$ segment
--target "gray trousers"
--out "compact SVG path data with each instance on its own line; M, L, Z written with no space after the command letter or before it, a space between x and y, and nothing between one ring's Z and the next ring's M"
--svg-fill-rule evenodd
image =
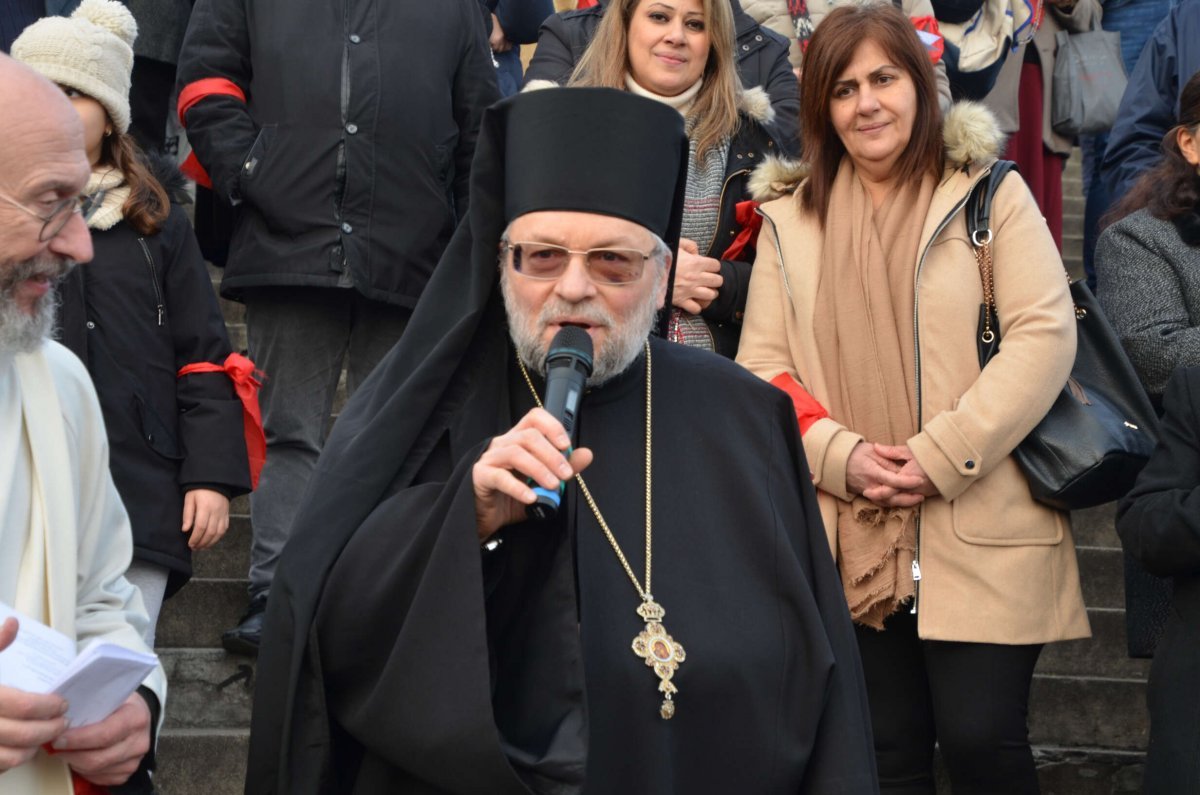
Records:
M326 437L340 372L346 363L348 394L352 394L402 335L412 311L366 299L355 290L330 288L265 288L246 291L246 323L250 356L265 375L260 400L268 451L257 489L250 495L253 545L249 575L251 597L269 590L276 565Z

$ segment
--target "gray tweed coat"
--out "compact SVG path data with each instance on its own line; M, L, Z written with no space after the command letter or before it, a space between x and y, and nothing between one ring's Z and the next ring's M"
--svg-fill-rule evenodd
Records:
M1154 218L1147 209L1142 209L1113 224L1102 233L1097 244L1096 259L1099 299L1147 390L1157 401L1163 393L1169 377L1176 368L1200 365L1200 241L1184 242L1175 223Z

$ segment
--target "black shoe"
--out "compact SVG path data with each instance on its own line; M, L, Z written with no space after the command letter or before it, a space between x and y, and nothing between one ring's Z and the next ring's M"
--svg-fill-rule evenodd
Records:
M263 593L252 597L246 610L236 627L223 633L221 638L223 647L231 653L256 657L259 649L267 602L267 594Z

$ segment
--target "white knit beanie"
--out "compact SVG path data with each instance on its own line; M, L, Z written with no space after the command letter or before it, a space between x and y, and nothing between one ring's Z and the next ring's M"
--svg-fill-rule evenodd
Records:
M99 102L106 110L116 129L123 133L128 131L131 117L129 97L133 59L132 45L137 35L136 21L126 6L116 0L84 0L70 17L46 17L30 25L12 44L11 55L55 83L75 89Z

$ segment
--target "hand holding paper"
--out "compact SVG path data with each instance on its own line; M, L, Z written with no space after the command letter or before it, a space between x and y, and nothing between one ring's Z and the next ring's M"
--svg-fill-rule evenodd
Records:
M6 686L0 686L0 773L29 761L43 743L51 742L60 736L68 725L64 715L68 704L60 697L52 694L37 694ZM12 617L6 617L0 625L0 654L8 650L18 635L18 621Z
M20 615L0 602L0 621L9 618L19 619L21 629L9 646L0 651L0 686L26 691L30 694L57 694L69 704L66 716L71 729L102 721L120 707L158 663L154 655L135 651L113 644L94 640L76 657L74 640L35 620Z
M141 696L136 693L129 695L122 705L101 721L65 732L52 744L61 759L80 775L101 786L113 786L123 783L137 770L142 758L150 748L150 710Z

